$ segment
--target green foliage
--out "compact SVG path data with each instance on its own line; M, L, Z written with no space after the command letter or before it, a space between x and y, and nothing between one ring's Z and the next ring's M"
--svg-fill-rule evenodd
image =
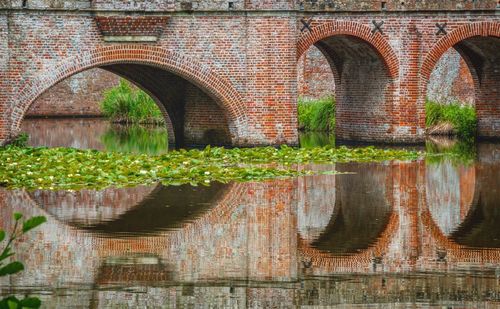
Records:
M5 246L0 256L0 277L16 274L24 270L24 266L20 261L6 262L7 259L14 255L12 251L12 245L15 240L22 235L46 222L46 218L42 216L33 217L23 222L20 229L20 222L23 217L23 215L19 213L14 213L14 218L15 222L14 227L8 238ZM41 302L38 298L30 297L26 297L22 299L19 299L14 296L8 296L1 300L0 301L0 309L34 308L38 308L41 306ZM0 230L0 243L5 240L7 235L5 231Z
M149 123L164 124L164 119L162 113L152 98L143 91L132 87L130 83L123 79L121 79L119 85L105 92L103 101L101 103L101 109L105 116L109 118L114 122L125 123Z
M165 126L159 126L152 128L148 128L138 125L133 125L126 128L116 127L112 127L101 136L101 141L104 145L107 151L130 153L156 155L164 153L168 151L168 134Z
M19 134L15 139L11 141L8 145L14 147L26 147L28 142L29 136L28 134L23 132L24 133Z
M426 125L429 126L435 125L442 122L450 122L456 130L459 137L464 138L470 138L475 136L477 125L477 119L474 107L468 106L463 106L457 103L447 104L441 104L428 100L426 103Z
M457 164L464 165L470 165L474 163L476 159L477 155L476 146L473 139L465 139L463 140L459 140L454 143L448 147L441 147L433 142L427 141L426 144L426 163L431 164L438 164L444 161L450 161Z
M364 162L394 160L413 160L421 156L418 152L388 149L384 150L372 147L356 148L338 147L319 147L307 149L283 146L279 148L267 147L238 149L213 148L208 146L203 150L182 150L169 152L158 156L150 156L143 154L128 154L90 150L80 150L68 148L6 148L0 151L0 185L10 188L43 189L78 189L89 188L98 189L112 186L119 187L160 182L166 185L177 185L189 183L193 185L208 184L213 181L223 182L236 181L251 181L282 177L293 177L309 173L289 166L293 164L319 162L331 163L336 162Z
M335 128L335 103L333 97L327 97L322 99L313 101L306 101L299 99L298 106L298 113L299 127L304 130L309 131L326 131L333 132Z

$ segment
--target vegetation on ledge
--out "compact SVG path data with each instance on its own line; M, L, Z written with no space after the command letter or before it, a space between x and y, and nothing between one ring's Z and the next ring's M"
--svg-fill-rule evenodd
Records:
M307 100L299 99L298 104L298 112L299 130L312 131L333 132L335 128L335 100L331 97L327 97L319 100Z
M427 100L426 104L426 125L428 128L428 133L432 135L456 135L462 138L471 138L476 135L477 119L474 107L458 104L460 103L442 104Z
M164 118L161 111L152 98L142 90L134 88L128 81L121 79L119 85L105 92L103 101L101 103L101 109L104 115L109 118L112 122L118 123L153 124L164 124Z
M30 148L8 147L0 150L0 186L11 188L25 188L29 190L42 189L58 190L63 189L99 189L112 186L117 187L130 186L160 182L165 185L198 184L207 185L214 181L225 183L232 181L254 181L275 178L313 174L293 166L293 164L319 162L365 162L395 160L413 160L419 157L419 152L389 149L385 150L372 147L350 149L346 147L333 148L329 147L301 149L284 146L280 148L269 147L238 149L212 148L208 147L203 150L184 150L174 151L158 156L139 155L66 148Z

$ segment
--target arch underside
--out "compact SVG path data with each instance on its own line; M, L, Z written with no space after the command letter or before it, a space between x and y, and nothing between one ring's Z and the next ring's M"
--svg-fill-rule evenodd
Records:
M88 53L83 53L63 60L56 66L36 72L20 87L8 113L10 117L8 136L14 136L19 132L22 119L33 102L43 93L59 82L82 71L94 68L102 68L123 76L151 95L165 114L167 122L171 121L177 145L192 144L238 144L243 141L241 129L246 129L247 119L246 108L241 97L225 74L199 63L195 60L172 51L150 46L135 45L102 46Z
M369 43L359 38L348 35L336 35L320 40L314 44L325 56L330 64L335 78L336 116L336 138L343 140L386 141L391 132L391 114L393 101L392 90L392 80L387 65L375 48Z
M475 89L475 100L478 123L478 136L488 138L500 138L500 37L495 37L475 36L459 42L453 46L465 60L473 77Z
M207 144L218 145L231 145L231 136L226 116L220 105L198 87L179 76L159 68L138 64L113 64L100 67L123 77L132 82L145 91L157 102L165 117L167 125L171 125L172 132L174 136L176 146L181 147L189 145L203 145Z

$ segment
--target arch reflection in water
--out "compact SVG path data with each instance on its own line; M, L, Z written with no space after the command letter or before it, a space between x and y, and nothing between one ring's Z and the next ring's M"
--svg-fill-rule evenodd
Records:
M216 307L224 307L216 301L231 299L261 307L276 304L275 298L290 307L303 304L332 305L348 299L356 303L419 303L424 299L454 299L459 292L466 297L479 293L497 293L498 287L495 271L499 255L486 256L484 251L461 246L445 237L454 247L447 251L446 262L436 262L435 247L443 244L427 226L426 219L418 213L425 208L425 189L433 190L431 182L424 188L425 175L436 178L442 168L432 173L423 161L374 164L345 164L314 166L318 170L336 170L356 173L345 175L325 175L252 183L241 183L211 188L175 188L150 187L127 189L110 189L99 196L85 197L86 193L61 193L35 192L29 196L24 192L0 190L2 218L7 218L14 211L22 211L27 215L47 215L50 221L21 241L16 251L29 268L8 283L13 287L40 286L45 293L44 303L49 307L60 307L61 302L85 304L90 307L122 305L125 298L137 300L137 304L165 304L173 296L183 304L212 304ZM476 185L482 201L484 192L492 191L498 185L492 173L498 173L489 162L497 162L493 158L480 161L475 173ZM180 214L167 223L147 216L150 207L157 217L171 215L157 209L166 205L166 201L197 206L193 216L179 208ZM76 297L51 293L53 286L78 288L82 299L70 301ZM495 195L487 195L481 210L489 216L494 209ZM471 267L484 266L484 277L468 280ZM152 226L136 225L135 218L141 216L152 222ZM371 268L375 258L380 256L383 267ZM433 207L433 216L449 209ZM451 173L446 177L465 177L466 173ZM412 268L405 267L404 262L412 257ZM468 259L465 254L482 251ZM130 229L137 237L124 233ZM466 218L457 224L465 227ZM310 264L304 264L304 257L309 258Z
M353 174L337 176L335 185L336 197L329 203L334 203L333 211L327 225L317 239L312 242L312 246L324 252L328 252L335 255L343 255L357 253L370 247L375 244L382 233L386 228L392 211L390 186L391 184L390 177L387 173L387 166L375 164L343 164L337 166L337 170L344 172L353 172Z
M195 219L211 208L224 193L228 186L220 183L215 183L208 187L193 187L188 185L176 186L168 186L158 185L154 187L144 187L117 189L108 189L101 191L58 192L50 191L36 191L30 195L43 208L60 220L76 228L108 237L132 237L151 234L180 227L185 223Z
M500 248L500 227L498 223L500 219L500 173L499 160L497 152L498 147L491 144L482 144L479 148L479 162L473 165L463 166L446 160L436 163L427 165L427 204L434 223L439 227L439 231L445 235L453 246L463 246L463 249L472 248Z

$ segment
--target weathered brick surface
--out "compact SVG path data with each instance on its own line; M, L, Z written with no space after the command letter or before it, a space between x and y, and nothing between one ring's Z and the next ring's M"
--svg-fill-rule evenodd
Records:
M100 15L95 17L96 22L99 29L104 36L152 36L156 37L160 36L166 26L168 20L168 16L127 16L105 15Z
M428 84L427 97L431 100L444 103L457 102L465 103L470 105L474 104L475 99L474 92L474 81L467 64L457 51L453 49L449 49L438 62L432 73Z
M144 88L159 89L157 79L147 75L164 71L196 86L214 100L224 113L233 144L244 145L290 143L295 145L298 141L296 111L297 85L297 60L314 44L330 56L337 86L338 115L337 128L340 138L370 141L397 142L414 142L423 140L425 117L423 103L430 74L442 54L454 46L469 56L468 64L477 72L474 76L481 135L499 136L498 87L498 40L500 24L495 1L477 1L473 3L449 0L440 12L434 2L409 1L404 11L389 0L385 11L380 10L378 1L348 1L343 3L332 1L341 8L314 15L315 8L306 7L300 12L300 3L293 1L234 1L234 10L224 9L223 2L198 1L198 8L178 8L179 2L159 1L94 1L91 8L78 11L42 7L30 9L19 10L21 0L10 3L17 9L0 11L0 20L9 27L0 27L0 35L9 42L0 46L0 59L6 63L7 70L2 72L3 89L0 100L2 110L1 135L2 141L15 134L27 109L36 98L57 82L78 72L94 67L118 65L124 68L136 64L135 72L144 72L128 77ZM133 18L144 14L141 10L155 11L152 15L170 17L156 43L106 43L94 17L109 13L112 9L115 16L123 16L126 9ZM301 32L303 16L312 17L311 30ZM436 23L447 23L446 34L437 34ZM383 23L382 32L372 33L374 20ZM367 5L374 7L371 11L360 12ZM216 10L210 13L201 10Z
M427 97L433 101L445 103L458 102L465 103L470 105L474 105L474 82L468 67L466 63L457 51L450 49L440 59L432 73L428 86L427 93ZM334 96L335 92L335 85L330 65L324 55L316 48L311 47L301 58L298 63L298 96L307 99L319 99L328 96Z
M98 69L92 69L80 73L62 81L41 95L30 107L26 113L26 117L45 117L78 116L103 116L98 104L103 100L103 95L106 90L118 85L119 77L104 70Z
M305 9L310 10L319 10L334 11L341 10L364 11L389 11L394 10L401 11L424 10L434 10L438 11L443 10L461 10L484 9L495 9L497 5L496 1L487 0L471 1L462 1L450 0L432 1L410 0L405 1L395 0L380 1L368 0L352 1L330 0L305 0L300 2L302 2Z
M188 85L185 94L185 118L184 131L186 144L231 144L231 136L223 110L209 97L200 90L192 85Z
M335 93L335 83L333 73L329 63L320 50L312 46L299 60L297 69L298 73L298 96L307 100L319 99L326 97L333 97Z

